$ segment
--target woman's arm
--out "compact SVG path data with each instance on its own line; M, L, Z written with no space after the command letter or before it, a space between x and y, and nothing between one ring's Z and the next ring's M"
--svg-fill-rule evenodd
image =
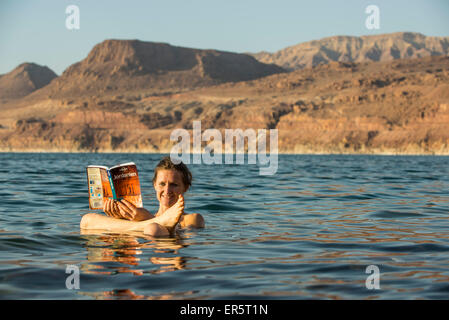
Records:
M83 216L80 223L80 229L103 230L115 232L142 231L150 224L157 224L166 228L171 232L177 225L184 211L184 199L182 195L180 195L178 201L163 214L159 216L143 221L130 221L122 219L118 219L94 213L89 213Z
M110 217L95 213L88 213L83 216L80 223L80 228L90 230L102 230L116 232L142 231L146 225L144 220L143 222L132 221ZM155 219L151 219L150 221Z

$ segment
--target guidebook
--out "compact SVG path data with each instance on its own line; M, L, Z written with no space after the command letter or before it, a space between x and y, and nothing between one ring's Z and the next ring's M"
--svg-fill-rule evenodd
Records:
M129 163L120 164L109 168L104 166L90 165L87 168L87 176L89 192L89 208L93 210L103 208L103 199L107 198L119 200L124 199L132 203L137 207L143 207L140 185L136 164L130 161Z

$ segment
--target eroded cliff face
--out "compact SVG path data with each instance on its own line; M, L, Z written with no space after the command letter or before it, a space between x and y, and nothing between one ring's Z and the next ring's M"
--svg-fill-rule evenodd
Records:
M449 154L449 57L429 57L419 59L404 59L391 62L349 63L338 62L297 71L272 75L260 79L229 83L189 90L178 90L172 89L158 93L143 91L129 93L123 92L101 95L39 100L22 105L5 108L0 119L0 147L2 151L141 152L169 152L176 141L170 141L170 134L177 128L184 128L191 131L194 120L201 120L202 130L213 128L223 131L227 129L278 129L280 153L350 153L405 154Z
M449 55L449 37L433 37L411 32L398 32L398 33L363 36L359 37L351 36L335 36L302 43L282 49L274 53L262 52L252 55L260 61L266 63L274 63L288 70L296 70L315 66L321 64L327 64L331 62L357 62L390 61L398 59L411 58L421 58L431 56L445 56Z
M85 59L68 67L61 76L43 89L33 93L27 100L31 101L41 99L77 99L81 96L91 96L118 95L126 92L139 94L144 91L149 94L164 92L168 90L190 90L194 88L209 86L231 81L244 81L284 72L282 68L276 65L265 64L248 55L214 50L203 50L173 46L165 43L146 42L137 40L106 40L94 46Z

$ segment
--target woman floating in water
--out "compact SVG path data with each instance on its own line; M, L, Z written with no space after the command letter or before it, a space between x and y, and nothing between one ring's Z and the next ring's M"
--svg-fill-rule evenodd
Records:
M164 157L155 168L153 183L159 203L159 210L154 216L144 208L138 208L126 200L116 201L110 199L106 200L103 209L107 216L91 213L84 215L80 224L81 229L88 229L105 230L115 232L142 231L147 235L156 237L167 236L171 234L178 223L182 227L192 227L201 228L205 225L203 217L199 214L184 214L184 199L183 195L191 185L192 176L186 165L182 163L176 165L171 161L170 157Z

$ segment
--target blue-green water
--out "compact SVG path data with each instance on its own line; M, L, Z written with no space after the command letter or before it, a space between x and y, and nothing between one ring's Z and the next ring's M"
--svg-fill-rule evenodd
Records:
M139 235L97 234L80 234L79 223L82 216L89 212L85 166L89 164L112 165L133 160L138 166L146 208L153 212L158 208L151 182L153 169L162 155L125 154L0 154L0 179L2 187L0 202L0 298L9 299L266 299L447 299L449 293L449 157L284 155L279 157L279 167L275 176L260 176L256 165L189 165L194 177L193 187L186 195L186 213L199 212L206 218L206 229L181 230L174 238L154 239ZM70 290L66 288L67 265L76 265L80 270L80 288ZM365 272L368 265L378 265L380 289L367 289L365 282L369 274Z

